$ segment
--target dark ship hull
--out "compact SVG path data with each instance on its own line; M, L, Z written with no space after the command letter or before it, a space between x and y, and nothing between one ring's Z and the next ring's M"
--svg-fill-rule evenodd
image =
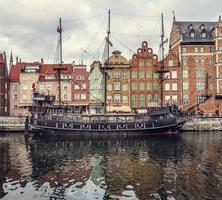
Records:
M101 115L85 115L63 114L51 114L38 115L30 117L27 121L27 128L29 132L39 133L43 135L45 134L54 135L62 134L85 135L104 135L104 134L112 136L113 135L173 135L177 134L179 130L185 121L180 118L176 117L169 112L164 112L166 113L150 115L146 114L141 115L139 114L127 114L109 115L105 114Z

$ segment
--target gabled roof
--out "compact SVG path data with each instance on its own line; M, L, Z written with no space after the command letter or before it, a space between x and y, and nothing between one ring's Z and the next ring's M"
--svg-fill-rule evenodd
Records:
M198 42L205 43L213 42L212 30L213 30L215 23L216 22L206 22L198 21L200 22L188 21L174 21L175 25L179 28L182 36L182 43L194 43ZM206 37L201 37L201 33L204 31L206 33ZM194 37L190 37L190 33L193 32L194 32Z

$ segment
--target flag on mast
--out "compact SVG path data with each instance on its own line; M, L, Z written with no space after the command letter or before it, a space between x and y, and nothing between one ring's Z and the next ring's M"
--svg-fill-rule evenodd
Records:
M62 29L59 27L57 27L57 32L60 33L62 32Z

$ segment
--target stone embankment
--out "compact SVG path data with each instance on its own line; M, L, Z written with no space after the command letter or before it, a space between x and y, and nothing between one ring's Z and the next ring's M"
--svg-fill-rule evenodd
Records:
M186 122L182 128L182 130L187 131L217 131L222 130L222 117L196 117L191 120Z
M14 117L4 116L0 116L0 132L11 131L16 131L16 132L20 131L24 131L25 126L25 122L26 118L24 117Z

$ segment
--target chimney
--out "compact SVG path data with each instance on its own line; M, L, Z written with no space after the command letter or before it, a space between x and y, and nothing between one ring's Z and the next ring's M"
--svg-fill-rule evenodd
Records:
M16 64L18 64L18 56L16 56Z
M41 58L41 64L45 63L44 62L43 58Z

